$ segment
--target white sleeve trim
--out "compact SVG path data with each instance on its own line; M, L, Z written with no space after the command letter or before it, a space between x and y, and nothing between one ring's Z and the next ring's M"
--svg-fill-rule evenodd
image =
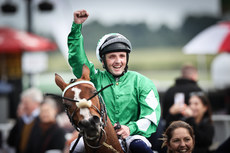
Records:
M144 117L148 119L156 125L157 125L157 119L156 112L154 112L151 114Z
M145 119L141 119L137 121L137 125L140 130L143 131L147 131L147 130L149 127L151 123L152 122L148 119L144 118Z

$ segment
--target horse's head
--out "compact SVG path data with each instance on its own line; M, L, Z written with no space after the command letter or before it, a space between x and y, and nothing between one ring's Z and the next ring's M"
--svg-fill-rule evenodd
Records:
M82 75L81 78L73 80L69 83L65 83L61 76L57 74L55 74L55 81L56 83L60 88L63 92L62 94L64 107L69 118L74 127L82 133L85 138L89 140L95 140L99 138L102 130L103 130L102 125L103 127L103 120L105 121L106 115L105 117L104 103L101 103L99 100L96 89L93 84L90 80L89 74L90 74L89 68L85 65L83 65Z

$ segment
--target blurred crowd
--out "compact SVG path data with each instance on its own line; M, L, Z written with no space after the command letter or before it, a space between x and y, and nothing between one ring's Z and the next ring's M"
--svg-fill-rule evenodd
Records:
M167 90L161 100L162 110L162 116L156 133L153 134L149 139L152 144L152 149L159 153L174 152L179 150L196 153L223 153L229 151L229 139L221 145L215 150L210 150L210 146L212 145L215 131L212 119L212 109L208 98L206 94L197 83L198 79L198 73L196 68L191 65L184 65L181 70L181 76L175 79L174 85ZM39 89L35 88L29 88L21 93L21 97L17 112L17 118L13 127L9 131L6 141L6 145L4 148L1 144L1 152L10 153L64 153L69 152L69 148L72 141L78 137L78 133L72 126L65 112L61 111L57 101L50 97L45 97ZM0 144L4 143L0 134Z
M199 153L209 153L209 147L211 146L214 135L214 127L211 116L212 115L210 103L206 94L199 86L197 82L198 80L198 74L197 70L194 66L190 65L184 65L181 70L181 76L175 80L175 84L166 91L163 101L162 105L163 113L163 118L165 122L165 129L174 121L181 120L187 123L192 126L193 130L194 130L195 140L194 152Z
M176 78L174 85L169 88L165 93L161 100L162 108L162 117L158 127L163 128L163 130L158 130L158 138L164 140L159 143L156 143L154 150L162 153L171 152L181 152L177 150L181 150L187 153L191 152L196 153L226 153L230 151L229 146L227 150L226 147L230 145L229 140L225 142L225 146L219 146L219 148L211 149L215 132L214 125L212 119L212 110L209 98L205 92L198 84L198 72L195 66L188 64L182 65L181 73L180 77ZM184 128L187 134L183 134L183 130L180 131L178 135L176 135L176 129L182 127ZM220 149L225 147L224 152ZM163 149L162 146L167 146ZM152 143L154 144L154 140ZM175 145L177 146L175 149ZM176 143L174 142L179 141ZM172 137L175 136L175 138Z
M35 88L30 88L22 92L20 101L18 106L17 113L17 118L12 128L9 132L8 136L6 140L6 146L0 152L13 153L59 153L68 152L70 143L69 141L72 137L76 138L77 134L74 129L70 123L68 118L65 113L60 111L59 105L55 99L50 97L44 97L42 93L39 89Z

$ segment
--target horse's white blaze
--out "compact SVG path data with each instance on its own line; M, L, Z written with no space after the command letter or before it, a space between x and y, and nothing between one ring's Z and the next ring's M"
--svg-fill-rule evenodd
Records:
M80 97L80 95L81 89L75 88L76 87L72 88L72 90L75 94L74 95L74 99L77 100L81 100Z
M80 109L80 113L84 118L85 120L89 120L89 119L91 116L90 112L88 108L82 108Z
M91 115L89 109L86 107L80 107L80 113L86 121L87 120L91 117ZM74 99L80 101L85 101L83 102L87 101L86 102L88 101L85 99L81 99L80 96L81 89L76 88L72 88L72 90L75 94L74 95ZM76 104L78 108L78 101ZM90 104L91 106L91 102L90 100Z

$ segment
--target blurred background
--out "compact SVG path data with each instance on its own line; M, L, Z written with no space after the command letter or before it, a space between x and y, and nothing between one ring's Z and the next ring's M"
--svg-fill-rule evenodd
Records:
M67 42L67 37L70 30L73 19L73 13L75 10L84 9L88 11L90 15L88 20L83 26L83 34L85 42L85 49L90 60L94 63L96 67L102 69L101 65L97 60L95 54L95 50L97 42L102 35L112 32L118 32L123 34L131 41L133 48L130 59L129 69L137 71L152 79L158 89L160 96L163 96L165 91L174 83L174 79L180 76L180 70L183 64L190 63L196 66L199 71L199 84L208 94L213 107L214 114L229 114L230 100L230 82L229 53L221 53L187 53L185 47L194 37L207 28L217 24L222 21L230 21L230 2L227 0L195 0L191 1L187 0L138 0L94 1L86 0L82 1L76 0L0 0L0 65L0 75L1 79L0 88L0 109L1 123L8 123L8 120L16 118L16 111L20 96L22 90L32 86L38 87L45 93L52 93L61 94L60 90L56 85L54 81L54 74L58 73L67 81L74 77L67 60L68 53ZM218 57L218 71L214 70L213 61L220 55L224 54L225 62L219 62L224 60ZM25 46L16 45L19 41ZM9 34L3 33L9 29ZM229 129L227 135L230 135ZM211 44L204 44L208 46Z

